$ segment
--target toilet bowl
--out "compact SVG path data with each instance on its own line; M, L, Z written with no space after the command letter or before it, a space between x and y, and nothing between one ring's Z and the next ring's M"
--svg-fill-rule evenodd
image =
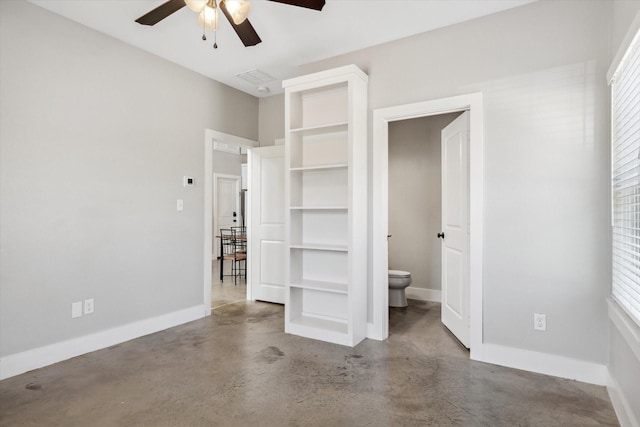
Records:
M407 307L407 301L405 293L405 289L410 285L412 281L410 272L398 270L388 270L389 296L388 300L390 307Z

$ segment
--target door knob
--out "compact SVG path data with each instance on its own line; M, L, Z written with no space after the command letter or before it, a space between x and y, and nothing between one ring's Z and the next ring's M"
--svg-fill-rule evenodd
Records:
M437 237L440 238L444 239L445 235L444 232L441 232L437 234Z

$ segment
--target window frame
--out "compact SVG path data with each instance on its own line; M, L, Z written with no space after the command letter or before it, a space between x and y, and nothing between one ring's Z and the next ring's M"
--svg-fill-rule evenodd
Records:
M622 132L629 125L640 121L640 15L638 13L607 74L607 78L611 88L611 182L612 272L611 298L629 317L636 325L640 327L640 130L634 129L628 134ZM637 97L626 92L621 94L617 89L619 84L626 88L630 81L632 91L638 91ZM619 122L619 114L623 114L626 121ZM626 186L621 185L625 180L634 182Z

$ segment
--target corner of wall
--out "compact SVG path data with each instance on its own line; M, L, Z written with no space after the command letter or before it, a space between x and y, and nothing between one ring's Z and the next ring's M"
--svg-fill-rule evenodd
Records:
M284 138L284 94L276 94L268 97L259 98L259 109L258 113L259 127L259 131L258 140L261 146L270 146L275 144L275 140Z

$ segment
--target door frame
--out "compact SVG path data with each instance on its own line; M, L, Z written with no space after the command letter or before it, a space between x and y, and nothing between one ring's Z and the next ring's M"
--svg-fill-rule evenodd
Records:
M469 195L469 212L470 216L469 233L469 242L470 330L470 357L474 360L482 360L483 326L483 146L483 97L481 92L473 93L373 110L373 141L371 178L372 186L371 231L371 279L370 283L372 312L367 334L369 338L383 340L388 337L388 248L387 244L388 224L388 127L390 122L468 110L470 115L469 178L470 182Z
M213 232L213 207L214 169L213 165L214 147L215 142L231 143L239 147L249 148L259 146L258 142L233 135L224 133L210 129L205 129L204 152L204 231L203 258L203 296L204 316L211 316L211 302L212 298L211 291L212 274Z

